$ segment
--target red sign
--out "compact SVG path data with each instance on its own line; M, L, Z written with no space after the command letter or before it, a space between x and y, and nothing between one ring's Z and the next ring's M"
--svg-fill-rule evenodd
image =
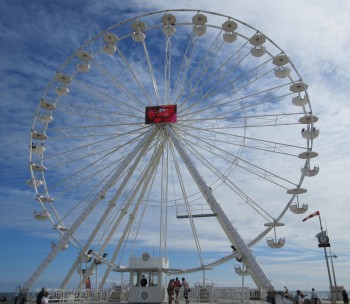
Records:
M175 123L177 120L177 105L162 105L160 106L154 106L146 107L145 116L145 124L167 123Z

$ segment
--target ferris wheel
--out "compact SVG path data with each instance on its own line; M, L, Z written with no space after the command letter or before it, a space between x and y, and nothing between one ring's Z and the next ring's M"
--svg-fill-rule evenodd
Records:
M136 250L156 250L158 255L171 257L171 252L183 245L198 258L198 265L173 265L188 272L202 270L235 258L244 265L259 287L269 288L271 284L252 253L253 246L263 239L270 247L278 248L284 245L286 239L277 237L283 224L282 219L286 212L303 213L308 209L307 204L299 202L306 191L302 186L304 179L316 175L320 169L311 163L318 154L313 151L313 140L320 134L314 123L319 119L313 114L305 83L288 56L268 37L256 29L234 18L212 12L183 9L150 13L120 22L101 32L82 45L59 68L40 100L31 129L29 158L30 178L27 183L35 190L37 207L34 213L35 219L48 221L57 233L51 245L51 252L24 285L28 289L58 254L70 250L78 253L61 285L63 289L71 279L80 263L92 257L97 264L102 263L106 268L98 287L103 287L112 270L122 264L127 253ZM235 267L237 274L244 274L244 268Z

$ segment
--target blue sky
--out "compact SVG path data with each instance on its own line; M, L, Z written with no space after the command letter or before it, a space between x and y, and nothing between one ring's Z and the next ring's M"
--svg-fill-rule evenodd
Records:
M350 35L344 26L349 20L350 4L343 1L284 1L214 1L178 1L170 7L157 1L107 1L11 1L0 1L0 55L1 91L0 97L1 155L1 169L0 200L3 209L0 216L1 258L0 291L10 291L27 279L50 250L50 241L55 237L49 224L33 219L33 210L37 209L34 192L25 183L29 177L28 162L30 131L40 99L58 69L83 43L104 29L123 20L152 11L178 8L203 9L231 16L258 29L272 39L288 54L309 87L308 91L314 112L319 118L317 126L320 130L320 135L315 142L315 150L320 153L315 163L320 166L320 174L306 181L307 192L306 201L310 204L308 214L318 210L331 239L332 252L339 256L334 261L337 283L348 288L348 271L350 264L350 249L347 239L348 221L347 204L348 199L347 186L349 164L347 160L349 119L348 96L349 66L347 52ZM302 224L302 216L292 218L288 213L283 233L287 241L286 246L277 251L267 250L264 243L254 247L254 253L277 289L288 286L290 290L300 289L309 290L314 287L320 291L329 288L326 267L322 249L317 248L317 242L314 236L319 230L319 223L316 217ZM74 251L69 250L58 256L55 262L32 287L56 287L63 276L65 267L76 256ZM233 263L229 262L228 268L221 266L216 272L208 273L208 277L222 286L240 286L240 280L233 272ZM174 264L180 260L180 254L186 255L188 265L193 261L187 254L186 247L179 242L175 251ZM255 231L255 219L248 216L244 226L249 235ZM209 247L224 247L220 237L216 243L207 243ZM202 278L199 274L189 276L191 284ZM275 199L272 194L267 193L266 199ZM63 210L68 207L67 200Z

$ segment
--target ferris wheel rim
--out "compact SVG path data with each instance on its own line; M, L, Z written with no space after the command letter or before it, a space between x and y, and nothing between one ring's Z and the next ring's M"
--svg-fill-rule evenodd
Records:
M87 65L80 67L78 72L71 77L62 72L71 62L77 55L78 51L82 57L78 59L84 58L84 63L91 65L94 63L94 56L90 56L81 52L84 52L84 48L88 47L90 43L95 42L97 38L101 38L106 32L111 32L120 26L130 22L134 20L141 20L144 18L151 16L157 16L163 13L169 14L179 12L195 12L198 14L205 14L209 15L213 14L217 17L224 17L230 20L235 21L241 25L246 26L257 33L261 33L259 31L252 27L234 18L224 15L201 10L199 11L195 10L180 9L176 10L164 10L150 13L131 18L122 22L116 24L110 27L106 30L101 32L88 41L84 44L65 61L60 68L54 78L49 84L46 91L43 96L42 100L40 101L38 109L33 122L32 130L30 136L30 150L29 154L30 164L30 170L31 180L39 203L43 210L47 212L48 217L52 223L57 229L61 235L64 233L66 227L63 223L61 216L56 210L53 204L53 198L49 195L49 191L48 186L46 182L45 175L45 171L44 164L37 164L34 160L33 154L35 154L35 150L40 144L44 145L47 139L45 134L46 130L50 130L49 124L53 121L50 121L50 117L43 117L44 123L44 128L44 132L37 132L35 127L37 126L39 117L41 117L43 107L46 111L54 111L53 107L56 107L56 103L51 103L47 102L47 104L43 106L43 100L44 102L48 93L57 82L63 84L63 87L67 87L72 84L75 80L75 76L80 72L81 73L89 72ZM282 218L289 208L293 201L296 196L301 193L300 190L305 177L307 174L305 170L301 174L301 176L299 180L291 190L292 195L289 201L285 205L285 206L279 215L275 218L271 220L271 224L250 242L250 246L254 245L266 236L268 232L274 229L275 225L272 223L278 223L281 218ZM202 134L210 134L203 137L203 141L196 139L197 144L201 142L203 151L209 148L213 149L215 148L213 144L209 143L209 139L205 137L211 134L205 130L201 130L197 127L193 127L194 122L188 123L184 120L179 119L179 123L176 125L174 125L174 130L179 129L179 132L183 132L183 140L187 145L189 150L192 144L194 148L194 142L187 140L186 136L189 136L191 130L195 135L194 131L198 132L202 132ZM297 80L291 80L292 86L295 84L299 84L298 88L294 87L292 88L296 91L292 93L298 93L303 92L307 101L308 110L307 112L303 106L303 111L305 115L311 115L311 131L313 127L311 104L309 100L307 91L306 86L303 82L298 72L291 61L287 60L290 67L295 73L298 78ZM254 127L254 126L244 125L244 133L241 137L241 148L244 142L244 149L249 149L249 145L245 142L250 140L249 139L245 132L246 132L247 128ZM309 152L312 151L313 145L313 141L314 137L312 131L310 136L309 134L305 135L308 136L305 150ZM222 178L221 182L225 184L227 177L226 175L221 176L218 171L217 180L212 183L217 186L215 187L220 187L220 183L216 183ZM142 124L134 124L132 128L137 127L129 132L136 132L136 130L143 131L147 129L142 126ZM224 151L217 150L218 156L228 161L227 157ZM264 35L267 41L273 45L280 50L282 55L284 55L284 53L274 42ZM219 114L212 120L219 121L232 114L228 112L227 116L219 116ZM155 29L161 29L161 27L158 23L158 25L150 28L151 29L144 28L145 33L147 34L147 31L151 31ZM108 74L104 67L97 65L101 72L108 78ZM306 158L303 167L308 169L310 165L310 158ZM254 170L258 171L260 169L256 166L251 168L247 168L253 164L250 164L244 169L254 171ZM215 133L218 137L223 136L224 132L219 130L217 127ZM215 167L210 167L208 159L206 160L207 168L213 172L215 171ZM101 141L105 140L109 140L102 135L94 134L94 137L101 136ZM270 57L271 60L276 58L278 55L275 56L267 51L267 53ZM157 88L154 84L154 89L156 93L158 101L160 101L160 97L157 92ZM38 190L39 186L43 186L45 190L44 194ZM129 35L125 35L121 40L129 38L133 35L130 33ZM51 215L52 209L57 219L55 221ZM43 159L45 150L38 153ZM178 107L181 111L181 106L186 108L186 104L185 102ZM96 152L89 154L88 156L92 157L97 155ZM234 158L236 162L240 157L239 153ZM132 97L132 92L126 90L124 91ZM143 37L138 37L134 39L140 39L139 42L143 42ZM84 128L89 128L91 129L95 127L93 125L89 126L85 126ZM251 37L245 37L243 34L239 37L244 37L248 41ZM112 99L105 94L104 98L107 100ZM60 103L58 100L58 106L64 106L64 102ZM141 114L137 114L135 117L129 116L132 118L139 118ZM281 143L275 142L271 144L271 146L275 145L279 145ZM238 163L234 163L232 158L232 166L236 167ZM114 84L119 85L123 88L123 84L118 82ZM128 143L133 144L137 141L134 139ZM51 210L47 210L46 204L50 205ZM195 150L190 151L194 157L195 155ZM219 105L223 107L226 106L222 103L218 102ZM94 163L94 167L98 168L99 164ZM271 174L266 169L264 174ZM120 134L116 138L121 138L124 136ZM108 121L107 119L105 127L108 128ZM213 24L212 28L217 28L219 27ZM227 169L227 176L231 170L231 169ZM39 175L43 178L41 179L35 178ZM97 114L102 116L105 115L101 112ZM61 128L61 132L64 134L65 130ZM220 259L215 262L210 264L218 263L221 259ZM199 109L200 111L205 112L205 109ZM151 62L147 59L149 67ZM100 149L99 153L103 153L104 151ZM209 29L211 25L207 24L206 25ZM138 98L135 98L135 106ZM253 145L251 145L251 149L255 149ZM236 138L237 142L239 142L238 136ZM270 148L271 147L267 147L267 153ZM89 90L92 88L83 88ZM120 124L120 127L123 127L123 124ZM65 158L62 155L58 157ZM196 196L196 193L193 193L194 197ZM199 160L200 156L201 155L197 155ZM284 60L284 57L279 59ZM193 113L192 113L192 115L198 115ZM262 94L259 91L258 94ZM92 134L95 131L91 131ZM79 150L79 147L75 148ZM258 174L262 174L259 171ZM68 111L70 109L67 107ZM67 179L70 177L68 175ZM80 86L81 91L82 87ZM78 85L82 85L78 83ZM101 91L103 94L105 93ZM33 147L34 141L35 143ZM151 72L152 75L152 69Z

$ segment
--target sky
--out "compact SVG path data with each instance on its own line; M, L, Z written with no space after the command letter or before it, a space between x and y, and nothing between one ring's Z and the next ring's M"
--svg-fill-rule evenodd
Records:
M348 199L347 185L349 164L347 154L349 147L347 138L349 126L348 89L350 67L347 51L350 41L350 34L346 27L350 16L350 4L345 1L288 1L284 0L238 1L185 1L179 0L170 5L164 1L77 1L2 0L0 4L0 55L1 91L0 98L1 156L0 199L2 210L0 214L0 291L11 291L24 283L49 252L53 233L50 225L33 219L33 211L36 207L35 194L25 183L30 177L28 166L29 158L30 133L41 96L48 90L48 85L61 65L84 43L105 29L121 21L150 12L171 9L198 9L231 16L257 29L275 42L289 56L308 87L313 113L318 116L317 127L321 134L314 142L314 148L319 154L314 164L320 166L320 174L305 181L308 191L305 197L310 209L305 214L293 217L286 212L283 234L286 239L286 245L277 251L266 248L263 240L253 248L254 253L276 288L282 290L285 285L292 291L299 289L309 291L313 286L317 290L328 290L329 282L323 248L318 248L315 236L320 230L319 218L330 239L332 254L337 256L333 261L337 284L349 289L350 248L346 231L349 227L347 207ZM33 288L47 287L52 288L57 287L67 265L77 254L68 250L63 254L58 256L55 263L34 283ZM240 278L234 274L232 261L227 266L220 266L217 271L208 272L207 276L220 286L241 286ZM238 230L246 230L248 236L261 232L254 217L250 216L242 209L240 214L247 216ZM184 242L177 242L175 261L185 258L188 265L195 262L188 256ZM208 248L220 248L224 246L221 238L215 239L215 233L206 238ZM260 196L276 204L277 199L269 189L261 189ZM191 274L188 279L192 285L201 278L201 274ZM302 222L304 217L317 211L322 215ZM61 212L68 212L70 202L65 201ZM245 283L250 287L255 287L249 280ZM252 189L258 189L259 185L252 185ZM79 233L84 234L85 228Z

